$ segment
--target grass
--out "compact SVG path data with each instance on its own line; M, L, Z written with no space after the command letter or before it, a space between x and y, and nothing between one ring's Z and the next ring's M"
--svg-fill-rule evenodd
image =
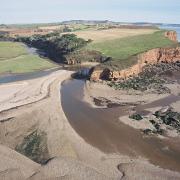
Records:
M160 47L171 46L175 43L171 41L164 36L164 31L159 31L152 34L141 35L128 37L115 39L113 40L109 40L104 42L94 43L90 43L87 48L91 50L95 50L99 51L105 55L106 56L111 57L115 60L123 60L127 59L132 56L146 51L151 49Z
M54 67L56 65L47 60L42 58L37 55L32 55L27 52L25 47L21 44L20 43L8 42L0 42L0 73L21 73L34 72L34 71L46 69Z
M0 60L8 59L10 58L14 58L18 56L27 54L27 52L25 48L21 43L9 42L0 42Z
M86 40L90 39L93 40L92 44L100 43L105 42L111 40L122 38L134 36L138 35L147 34L151 34L157 31L156 29L120 29L116 28L108 29L98 30L95 28L93 29L89 29L82 31L77 31L72 33L76 34L79 37L84 39Z
M56 66L52 63L46 60L39 57L40 56L30 55L23 55L25 56L21 56L15 60L14 59L10 60L2 61L0 63L0 73L8 72L9 73L22 73L33 72L39 70L55 67Z

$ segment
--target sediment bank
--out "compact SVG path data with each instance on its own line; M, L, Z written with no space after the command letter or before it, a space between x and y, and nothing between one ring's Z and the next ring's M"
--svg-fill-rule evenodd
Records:
M180 174L179 173L163 169L150 164L147 160L141 157L133 157L118 153L106 153L87 143L85 137L81 137L77 131L73 129L68 120L67 113L62 106L61 102L68 107L69 103L68 98L72 101L78 97L78 95L82 96L86 91L77 91L76 87L80 84L75 84L74 88L68 88L66 93L74 92L77 96L67 96L67 101L62 102L64 99L62 92L62 86L66 85L67 82L61 83L70 77L73 72L63 71L59 71L42 78L14 83L4 85L0 86L0 92L5 94L5 92L10 91L9 96L1 96L0 103L1 105L10 99L11 107L7 103L6 110L0 113L1 116L0 129L1 134L0 139L1 144L0 151L2 155L0 162L0 178L29 179L50 179L54 178L79 179L119 179L123 178L132 179L144 179L144 175L149 179L180 179ZM37 131L47 135L44 142L47 149L48 156L44 165L39 164L14 151L15 148L25 140L29 140L33 132ZM90 117L83 116L84 123L94 117L92 112ZM83 110L76 112L76 109L74 109L69 106L69 111L74 111L75 114L83 112ZM92 131L89 135L93 137L99 137L98 131L92 135ZM44 147L38 146L39 151ZM79 124L79 128L83 126L83 124ZM84 131L90 126L84 127ZM77 124L81 122L82 121L77 120ZM111 140L107 142L111 145ZM94 121L95 125L99 122ZM108 118L112 118L110 114ZM115 139L119 139L118 135ZM37 87L32 89L31 87Z

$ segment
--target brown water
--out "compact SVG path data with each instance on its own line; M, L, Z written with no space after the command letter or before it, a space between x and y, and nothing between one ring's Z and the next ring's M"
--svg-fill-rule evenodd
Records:
M93 108L87 103L82 101L83 93L84 81L80 80L68 80L63 83L61 91L62 101L62 106L66 116L69 121L71 125L82 138L88 143L94 146L107 153L117 153L127 155L133 157L138 157L140 156L149 159L150 162L163 168L179 171L180 173L180 140L175 138L166 140L159 139L155 137L148 138L143 137L143 134L139 131L118 121L119 116L124 115L128 113L128 107L126 106L116 107L104 109L105 108ZM177 97L169 97L169 99L166 99L152 103L143 107L139 107L142 112L144 108L156 107L165 102L169 103L177 100Z

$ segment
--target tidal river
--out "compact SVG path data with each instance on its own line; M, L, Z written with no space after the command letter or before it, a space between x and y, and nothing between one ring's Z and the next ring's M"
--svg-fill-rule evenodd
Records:
M127 155L131 157L143 157L150 160L150 162L161 167L173 170L180 171L180 139L172 139L169 143L169 141L165 139L151 138L143 138L142 133L118 121L119 117L127 113L128 107L101 108L94 108L82 100L83 98L85 80L78 80L72 79L64 82L61 90L62 102L62 106L66 116L68 120L71 125L80 136L88 143L98 148L104 152L109 153L115 153L120 154ZM150 104L149 107L153 107L157 104Z
M125 115L129 107L116 107L107 109L99 108L94 108L82 100L85 81L72 79L64 82L61 90L62 102L62 106L66 116L69 121L71 125L82 138L88 143L96 147L105 152L110 153L118 153L123 154L134 157L143 157L150 160L150 162L161 167L173 170L180 171L180 140L175 138L170 140L154 138L143 138L140 132L118 121L118 117ZM176 100L180 97L170 96L166 99L162 100L148 104L144 108L147 107L149 108L158 106L163 104L166 105L171 102ZM178 39L180 42L180 27L163 25L159 27L163 29L175 30L178 34ZM144 110L141 106L136 109L139 110Z

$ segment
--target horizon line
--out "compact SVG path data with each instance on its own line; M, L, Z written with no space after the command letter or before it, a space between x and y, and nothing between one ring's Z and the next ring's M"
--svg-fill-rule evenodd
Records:
M105 21L115 23L127 23L131 24L129 23L136 24L134 23L154 24L163 24L180 25L180 23L173 23L155 22L137 21L131 22L133 21L121 21L105 20L100 20L96 19L92 20L91 19L87 20L81 19L69 19L71 20L56 21L52 22L54 21L50 22L35 22L27 23L29 22L15 23L0 23L0 26L5 25L22 25L27 24L25 25L38 24L58 24L70 21L100 21L98 22Z

